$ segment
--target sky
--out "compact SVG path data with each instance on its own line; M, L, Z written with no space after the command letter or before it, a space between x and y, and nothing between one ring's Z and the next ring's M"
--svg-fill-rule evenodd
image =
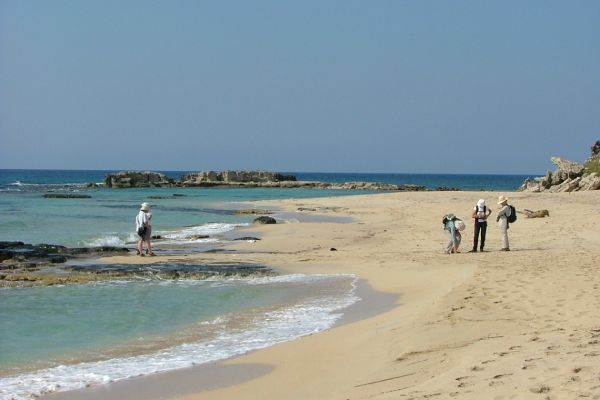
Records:
M430 1L355 1L111 0L0 0L0 168L63 169L215 170L242 169L307 172L341 172L546 174L554 155L582 163L590 154L590 146L600 138L600 1Z

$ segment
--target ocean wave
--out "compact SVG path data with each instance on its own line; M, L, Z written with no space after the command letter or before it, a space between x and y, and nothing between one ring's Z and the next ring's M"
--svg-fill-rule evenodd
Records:
M159 231L153 232L153 235L157 235L161 237L160 244L177 245L195 243L215 243L221 240L215 237L233 230L237 228L246 226L250 224L210 223L197 226L188 227L177 230L163 231ZM96 247L107 246L124 247L136 243L139 239L136 233L132 231L124 234L117 234L113 233L91 239L79 241L79 245L85 247Z
M233 230L239 227L247 226L249 224L239 224L217 223L210 223L197 226L187 227L179 230L166 232L157 232L162 237L176 243L205 242L214 242L219 240L211 236L220 235ZM209 238L197 238L200 236L209 236Z
M311 334L331 328L342 315L342 310L360 300L355 293L357 287L353 284L352 289L337 295L327 295L302 301L297 304L280 309L262 313L259 318L254 318L251 325L222 331L213 338L199 342L183 344L149 354L71 365L63 365L35 372L13 377L0 378L0 400L28 400L48 393L78 389L91 385L104 384L132 377L194 366L228 358ZM208 324L220 325L227 320L228 316L221 316ZM301 275L295 275L292 279L301 279ZM306 275L302 276L306 279L313 279ZM324 279L323 275L316 279Z
M111 235L80 242L83 247L101 247L106 246L121 247L125 247L129 243L134 242L132 233L126 240L116 235Z
M87 183L25 183L20 181L16 181L7 185L11 186L26 187L28 186L35 187L85 187L89 184Z

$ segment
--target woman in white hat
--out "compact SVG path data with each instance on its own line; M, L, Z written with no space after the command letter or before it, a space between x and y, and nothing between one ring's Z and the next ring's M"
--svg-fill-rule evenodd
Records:
M486 207L484 199L480 199L477 203L473 210L472 215L473 220L474 218L474 234L473 247L470 252L477 252L478 243L480 244L480 251L483 252L484 250L486 236L487 224L487 219L492 212L489 208ZM479 237L481 234L481 242L479 243Z
M510 215L511 211L509 206L507 202L508 200L504 195L500 195L498 199L498 204L500 208L496 220L498 223L501 231L502 241L502 246L501 251L510 251L509 246L508 233L507 235L508 225L508 221L507 219Z
M152 236L152 230L150 222L153 215L150 212L150 205L144 201L141 205L140 211L136 217L136 232L139 237L137 254L144 257L143 250L143 242L146 241L147 247L146 254L150 256L154 256L155 255L152 250L151 238Z

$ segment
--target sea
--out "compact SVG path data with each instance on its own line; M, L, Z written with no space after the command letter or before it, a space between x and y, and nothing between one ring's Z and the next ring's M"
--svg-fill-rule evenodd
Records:
M0 288L0 400L36 398L43 394L80 388L217 361L331 328L351 305L361 301L357 288L357 277L352 275L262 274L241 276L216 274L206 279L164 279L142 276L130 279L66 285ZM74 247L118 246L130 248L133 258L135 249L134 219L142 202L151 203L153 234L162 237L153 243L157 254L175 254L223 250L238 236L244 236L256 215L239 215L235 210L254 208L253 202L259 200L342 196L373 192L363 191L292 188L152 188L108 189L99 185L106 175L115 171L85 170L0 170L0 241L20 241L32 244L44 243ZM366 173L319 173L285 172L303 180L341 183L358 181L422 185L429 189L448 187L464 190L515 191L529 175L376 174ZM298 223L299 218L273 210L279 223ZM45 198L45 194L76 194L86 198ZM157 171L177 179L190 171Z

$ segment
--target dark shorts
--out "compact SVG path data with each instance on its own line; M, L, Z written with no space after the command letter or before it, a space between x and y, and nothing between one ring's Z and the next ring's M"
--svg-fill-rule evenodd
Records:
M151 239L152 233L152 229L150 225L149 227L147 227L145 234L142 236L138 235L139 238L140 236L140 240L147 241Z

